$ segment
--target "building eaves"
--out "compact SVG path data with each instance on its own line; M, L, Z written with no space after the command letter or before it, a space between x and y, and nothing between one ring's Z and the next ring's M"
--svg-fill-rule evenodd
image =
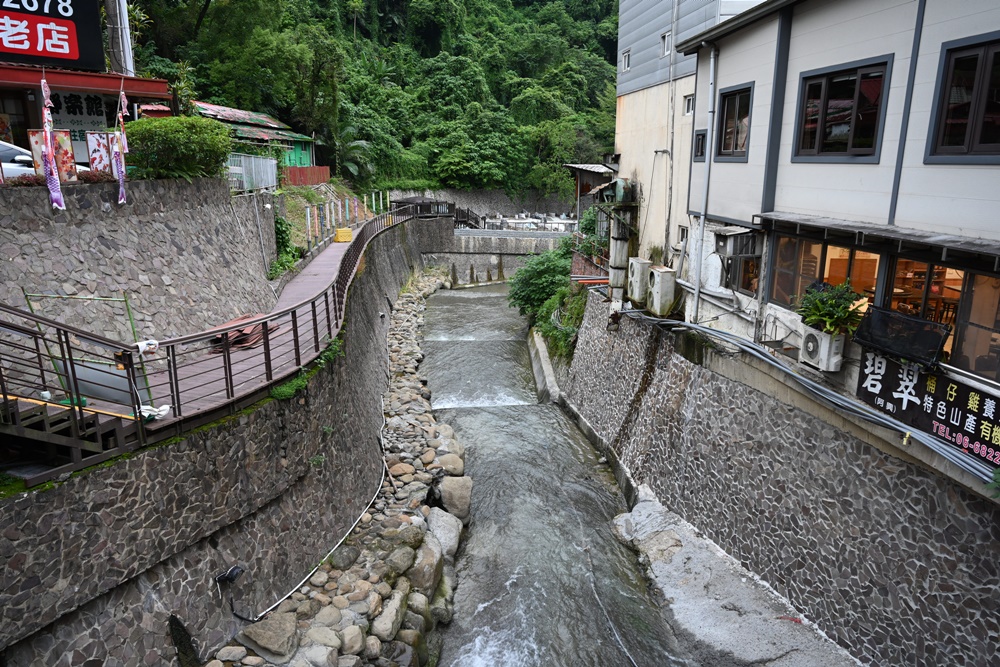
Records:
M614 173L614 170L602 164L563 164L563 166L571 170L584 171L599 174L607 174Z
M676 45L676 50L686 56L697 52L703 43L716 41L748 26L788 6L793 5L803 0L768 0L746 11L724 21Z

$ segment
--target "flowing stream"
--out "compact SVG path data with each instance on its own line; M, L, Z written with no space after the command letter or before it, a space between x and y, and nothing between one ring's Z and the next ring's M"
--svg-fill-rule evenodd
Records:
M557 406L537 402L526 337L526 321L507 306L505 285L439 293L429 298L425 315L424 370L432 393L432 405L439 419L454 426L457 438L466 446L466 474L473 478L472 521L457 562L458 579L454 619L445 632L440 665L462 667L587 665L661 667L696 664L685 656L656 603L651 598L634 553L615 540L609 522L627 508L610 472L582 434Z

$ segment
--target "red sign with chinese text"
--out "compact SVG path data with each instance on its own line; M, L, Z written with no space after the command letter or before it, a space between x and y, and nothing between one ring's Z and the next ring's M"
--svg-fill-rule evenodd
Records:
M75 24L69 21L13 12L8 12L0 17L0 53L10 53L62 59L75 60L79 59L79 51Z
M101 37L99 0L0 0L0 61L74 68L100 71L104 71L104 57Z

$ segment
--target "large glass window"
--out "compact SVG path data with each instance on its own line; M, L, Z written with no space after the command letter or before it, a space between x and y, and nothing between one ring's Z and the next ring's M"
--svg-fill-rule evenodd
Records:
M870 155L875 153L881 115L883 111L886 64L843 70L803 80L803 98L800 102L800 128L796 153L800 155Z
M787 236L778 235L775 253L774 274L770 297L770 302L794 308L799 298L813 282L821 281L837 285L849 279L853 289L871 301L874 295L880 257L876 254L856 249Z
M1000 40L974 47L953 50L947 54L934 145L934 153L960 155L1000 155Z
M967 284L957 324L958 341L948 363L991 380L1000 380L1000 277L977 274L972 274Z
M741 157L746 156L749 127L751 92L750 87L722 94L720 101L721 112L720 119L720 138L718 152L719 156Z

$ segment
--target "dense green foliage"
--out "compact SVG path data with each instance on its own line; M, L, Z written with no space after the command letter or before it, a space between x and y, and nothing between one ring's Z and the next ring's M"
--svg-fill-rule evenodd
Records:
M528 187L571 195L573 187L564 162L593 162L612 148L614 131L617 0L246 0L137 0L132 24L139 29L137 63L143 72L169 79L182 102L194 99L273 114L301 132L315 135L321 144L320 157L360 188L409 182L460 187L502 187L512 192Z
M579 327L582 323L587 300L588 291L577 285L576 287L567 286L561 288L543 304L539 311L536 326L539 332L545 337L549 350L554 356L571 359L574 351Z
M512 307L516 307L522 315L527 315L532 321L536 321L544 304L561 289L570 287L572 252L570 243L563 243L559 248L529 258L521 268L517 270L509 282L508 302ZM569 236L564 240L569 242Z
M830 334L853 333L862 317L858 302L863 299L862 295L853 291L849 281L836 286L825 283L809 287L800 299L796 313L801 315L804 324Z
M294 269L296 264L302 255L302 250L293 243L291 225L286 218L276 214L275 219L275 231L277 260L272 261L267 274L268 280L274 280L290 270Z
M130 175L140 178L190 178L204 176L216 176L222 173L233 145L227 126L217 121L205 118L180 116L180 117L140 119L129 124L128 131L129 153L125 154L127 164L135 169Z

